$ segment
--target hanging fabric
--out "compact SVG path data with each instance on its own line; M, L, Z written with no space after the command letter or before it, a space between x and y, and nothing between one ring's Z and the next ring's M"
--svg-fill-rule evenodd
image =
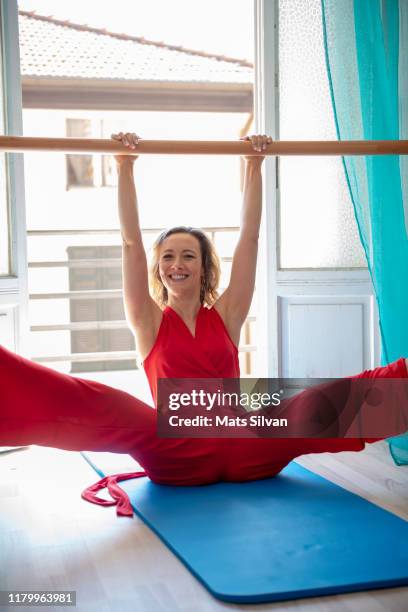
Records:
M408 3L404 0L321 0L326 61L337 132L339 140L367 140L406 139L408 135L408 77L407 64L408 28ZM407 159L403 156L370 156L366 157L343 157L343 163L349 190L377 301L382 351L381 359L383 365L408 354L408 198ZM393 460L398 464L408 464L408 433L388 440Z

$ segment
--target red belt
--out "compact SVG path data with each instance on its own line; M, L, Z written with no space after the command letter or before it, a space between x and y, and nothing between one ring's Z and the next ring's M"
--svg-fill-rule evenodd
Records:
M103 506L111 506L116 505L117 507L116 511L118 516L124 516L133 517L133 510L128 495L118 484L120 481L147 476L143 470L138 472L126 473L108 476L103 478L94 484L86 488L81 494L82 498L92 503ZM101 498L96 495L96 492L104 488L107 488L113 500L108 500Z

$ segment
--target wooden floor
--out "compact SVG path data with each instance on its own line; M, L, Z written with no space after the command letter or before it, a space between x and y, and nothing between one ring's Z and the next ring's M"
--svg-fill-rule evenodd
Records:
M176 558L139 519L116 518L115 509L98 507L85 502L80 497L81 490L98 478L79 454L37 447L0 456L0 589L73 590L77 591L77 608L69 608L83 612L126 611L159 612L209 612L225 610L270 611L357 612L406 612L408 608L408 588L384 589L361 593L299 600L275 604L241 605L225 604L214 599ZM384 442L370 445L363 453L346 453L307 456L299 460L300 464L408 520L408 466L395 467Z

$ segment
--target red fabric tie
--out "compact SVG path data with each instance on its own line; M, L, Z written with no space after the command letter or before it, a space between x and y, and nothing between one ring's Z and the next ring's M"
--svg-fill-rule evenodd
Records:
M129 479L142 477L146 475L144 471L140 471L138 472L126 473L108 476L103 478L94 484L88 487L81 493L81 497L85 500L92 503L103 506L111 506L116 505L117 516L124 516L133 517L133 510L128 495L118 484L118 482ZM106 487L114 501L104 499L97 496L96 492Z

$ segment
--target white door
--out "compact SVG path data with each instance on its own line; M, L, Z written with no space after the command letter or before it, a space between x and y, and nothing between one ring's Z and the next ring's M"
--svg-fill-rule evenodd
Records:
M257 374L272 377L333 377L350 375L375 366L379 361L379 340L376 306L371 282L362 249L340 158L311 158L287 157L277 160L270 157L265 160L264 183L264 212L261 255L259 264L258 285L261 297L259 304L259 360ZM271 135L280 140L336 140L324 60L320 0L256 0L257 45L256 62L256 102L257 130Z
M26 232L24 197L24 175L22 154L10 154L0 153L0 344L20 353L25 353L25 340L28 331L27 312L27 277ZM22 111L18 32L18 9L16 0L0 0L0 9L2 54L0 58L1 65L0 100L0 134L22 135Z

